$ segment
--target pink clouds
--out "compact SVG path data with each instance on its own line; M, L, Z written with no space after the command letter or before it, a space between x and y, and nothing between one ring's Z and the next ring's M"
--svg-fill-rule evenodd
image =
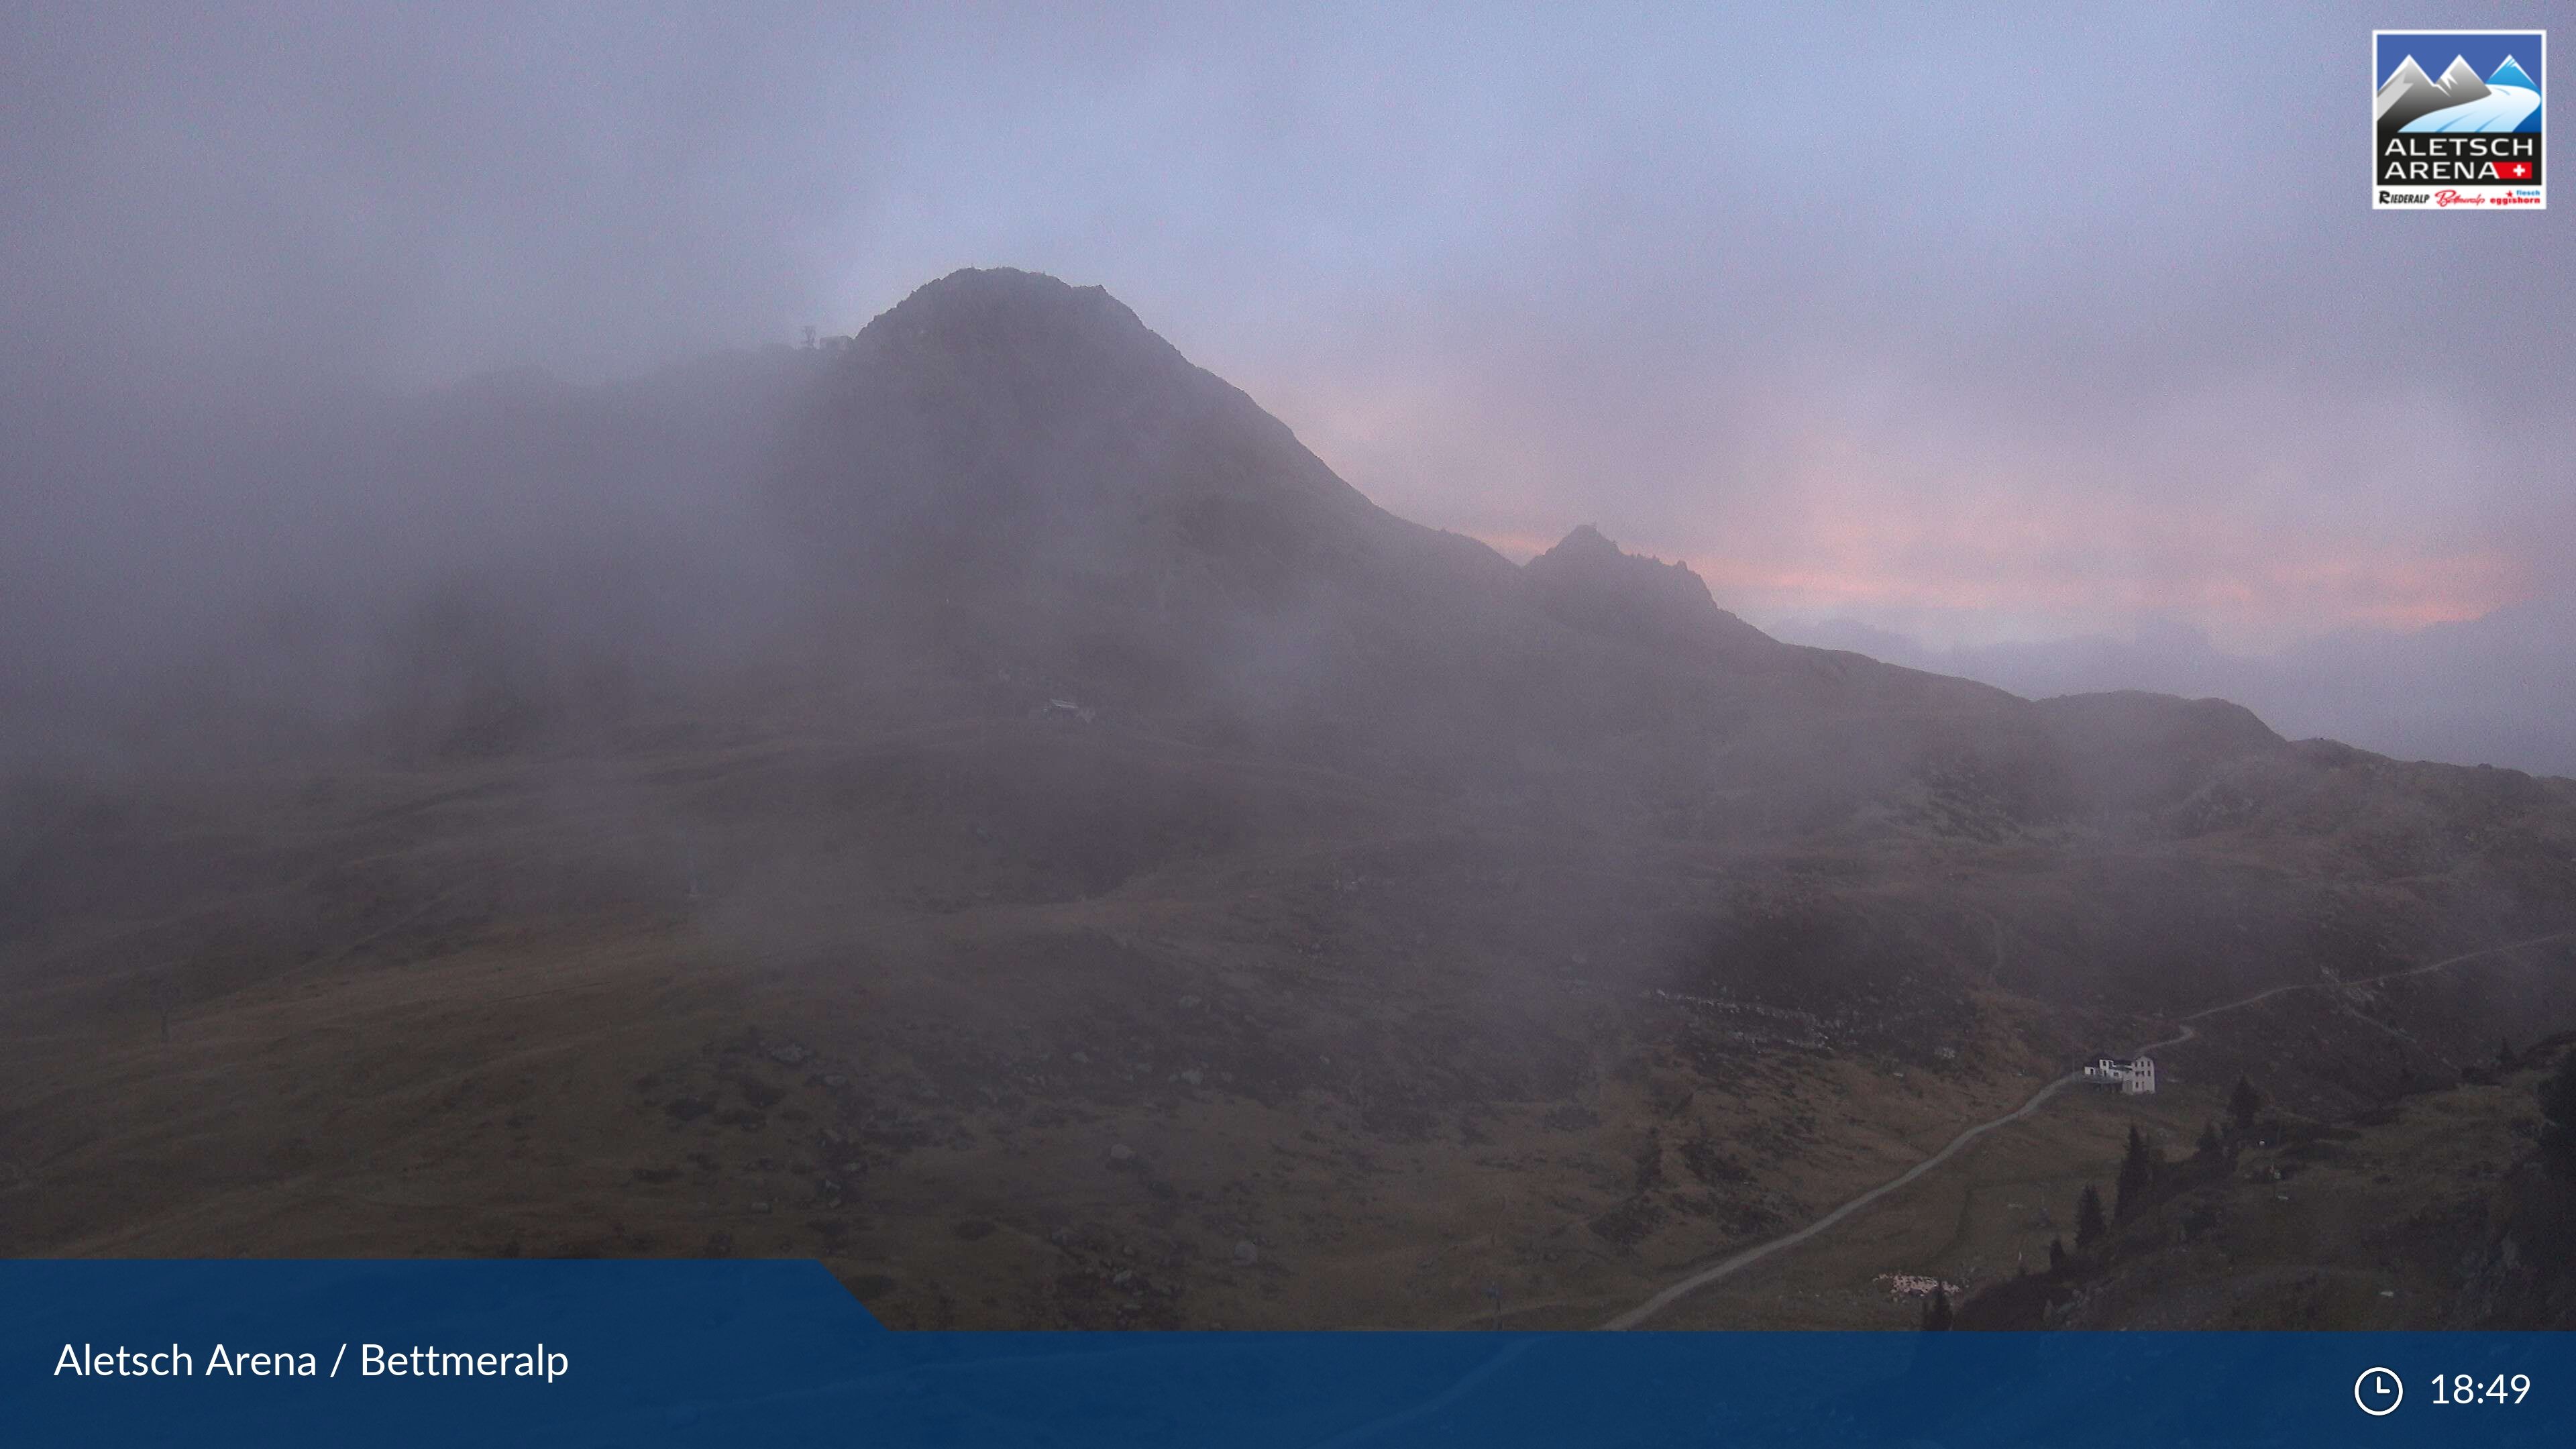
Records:
M2267 648L2357 625L2410 628L2480 617L2547 588L2524 470L2489 442L2474 413L2437 392L2395 391L2319 403L2294 383L2259 373L2108 408L2086 395L2052 403L2044 379L2017 396L1890 364L1782 366L1759 380L1670 376L1658 394L1592 410L1428 361L1389 387L1286 387L1291 414L1330 461L1399 513L1474 534L1515 559L1546 549L1574 523L1594 521L1632 550L1691 562L1724 605L1758 619L1839 615L1956 638L2039 637L2128 627L2145 618L2186 620L2234 647Z

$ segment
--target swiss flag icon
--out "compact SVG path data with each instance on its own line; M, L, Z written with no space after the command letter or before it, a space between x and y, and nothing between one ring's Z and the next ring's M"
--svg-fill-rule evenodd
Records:
M2493 163L2500 179L2509 180L2529 180L2533 173L2533 164L2528 161L2516 161L2506 160Z

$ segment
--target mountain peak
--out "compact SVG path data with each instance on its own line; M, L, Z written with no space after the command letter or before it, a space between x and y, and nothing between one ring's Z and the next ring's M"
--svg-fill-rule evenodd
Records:
M924 285L867 324L829 363L781 466L780 488L812 545L829 553L851 588L886 608L929 609L932 601L973 598L989 612L1048 617L1068 631L1100 624L1100 610L1148 610L1156 620L1346 584L1364 592L1379 581L1349 582L1402 525L1372 506L1243 393L1192 363L1106 290L1014 268L963 269Z
M1163 361L1178 362L1180 355L1100 285L1077 287L1048 274L1005 268L964 268L921 286L871 322L858 334L862 346L900 345L935 337L950 346L980 350L1025 350L1034 345L1076 343L1097 347L1134 347Z
M2489 86L2513 86L2527 89L2538 90L2537 84L2518 64L2515 58L2508 55L2488 79Z
M1562 623L1599 635L1690 654L1742 657L1779 648L1775 641L1716 604L1704 581L1685 564L1629 554L1589 523L1572 529L1555 547L1529 561L1523 574L1537 590L1542 605Z
M2413 56L2408 55L2376 93L2374 112L2378 129L2383 133L2394 133L2427 114L2477 100L2488 94L2487 87L2466 64L2464 58L2456 58L2438 82L2427 76Z
M1581 558L1586 557L1613 559L1625 557L1623 551L1592 524L1587 523L1576 526L1543 557Z
M2462 104L2482 98L2488 94L2488 88L2482 78L2466 61L2464 56L2456 56L2436 83L2454 104Z
M1009 267L965 267L922 284L882 317L893 317L958 305L1008 305L1074 307L1107 302L1132 319L1133 315L1098 285L1077 287L1050 274Z

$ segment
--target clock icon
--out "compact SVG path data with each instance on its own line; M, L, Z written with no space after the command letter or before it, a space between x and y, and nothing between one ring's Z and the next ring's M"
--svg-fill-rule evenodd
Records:
M2397 1374L2386 1367L2374 1367L2364 1371L2356 1380L2353 1393L2356 1403L2364 1413L2377 1417L2393 1413L2403 1401L2403 1386Z

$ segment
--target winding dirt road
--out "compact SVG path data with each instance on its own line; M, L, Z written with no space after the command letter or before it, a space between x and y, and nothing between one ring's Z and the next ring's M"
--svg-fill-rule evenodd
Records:
M1812 1239L1855 1213L1916 1180L1946 1162L1979 1137L2030 1115L2080 1077L2072 1072L2043 1085L2014 1110L1961 1131L1940 1150L1895 1177L1847 1201L1801 1229L1741 1251L1677 1281L1642 1304L1604 1323L1606 1330L1633 1329L1682 1298L1762 1260ZM2296 991L2362 986L2419 975L2478 959L2576 936L2574 930L2487 947L2416 967L2355 980L2297 983L2276 987L2176 1018L2177 1034L2139 1047L2137 1056L2192 1040L2198 1033L2192 1023L2251 1006Z

